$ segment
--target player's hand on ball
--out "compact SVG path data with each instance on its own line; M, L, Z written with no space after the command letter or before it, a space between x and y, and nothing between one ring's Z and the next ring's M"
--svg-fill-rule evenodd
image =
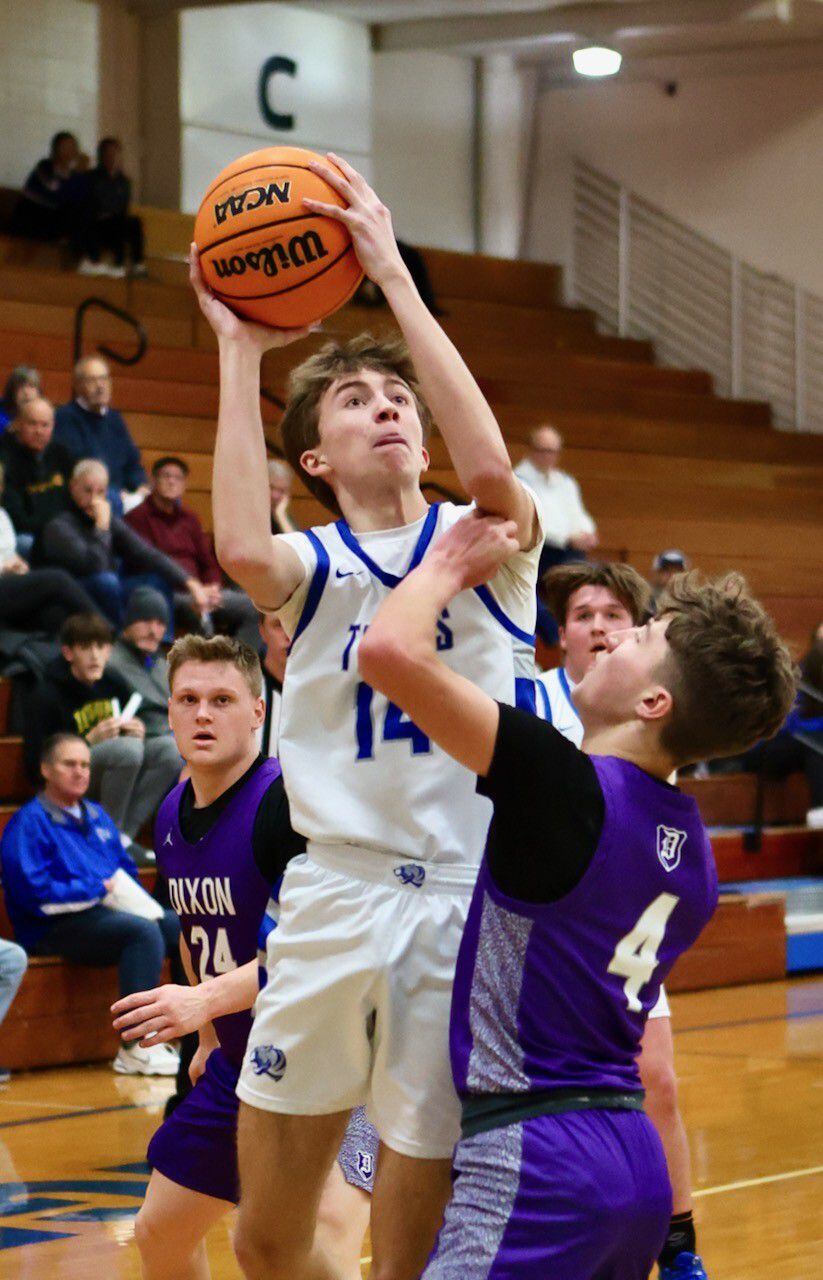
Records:
M346 208L304 197L303 203L309 209L345 224L351 235L357 257L366 275L377 284L383 286L392 275L406 273L406 269L398 250L390 212L359 172L344 160L333 153L328 153L329 165L311 161L309 168L328 183L346 202Z
M213 294L204 281L196 245L191 243L189 258L189 278L201 311L219 340L223 340L249 346L261 354L268 350L284 346L307 336L312 332L312 328L278 330L243 320Z
M205 998L199 986L191 987L172 984L166 984L157 988L124 997L112 1006L113 1026L126 1042L139 1041L141 1047L148 1048L155 1044L167 1043L201 1027L208 1019Z
M432 551L432 558L436 563L438 570L452 574L460 589L469 589L487 582L497 571L501 565L520 549L516 522L473 510L454 525L438 540Z

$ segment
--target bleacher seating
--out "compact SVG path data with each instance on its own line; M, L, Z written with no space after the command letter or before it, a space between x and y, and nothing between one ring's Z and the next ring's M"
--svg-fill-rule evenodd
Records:
M428 250L425 254L447 332L463 352L497 413L515 461L522 455L529 430L540 421L554 422L566 439L563 465L579 479L606 548L614 548L645 574L655 553L667 546L681 546L706 572L742 568L799 653L823 613L818 547L823 503L823 437L774 432L767 404L716 398L706 373L657 367L649 343L600 335L591 312L561 305L559 269ZM61 270L58 251L0 237L0 350L3 368L22 361L41 368L46 392L58 402L69 398L73 309L92 293L138 315L149 336L149 352L137 366L115 369L115 403L126 415L148 466L162 453L178 452L191 466L188 501L211 529L210 484L218 388L214 338L195 306L181 259L191 235L191 220L171 212L144 209L151 278L147 281L85 279ZM116 990L113 975L35 960L0 1035L0 1062L13 1066L109 1058L115 1049L104 1018ZM766 786L766 829L759 853L746 852L740 831L754 816L754 780L740 775L688 783L709 825L733 828L713 836L722 881L814 873L823 861L823 835L802 826L806 800L801 779ZM742 897L724 904L702 941L673 974L672 989L784 975L785 931L779 902ZM271 353L264 362L264 385L282 397L290 365L329 336L391 329L389 312L349 306L298 348ZM7 693L0 682L0 828L28 793L20 741L6 735ZM132 336L115 317L93 312L87 322L87 349L100 340L130 352ZM460 492L442 440L434 435L429 479ZM323 510L298 481L293 509L303 525L327 519ZM263 403L268 438L276 444L278 412L272 404Z

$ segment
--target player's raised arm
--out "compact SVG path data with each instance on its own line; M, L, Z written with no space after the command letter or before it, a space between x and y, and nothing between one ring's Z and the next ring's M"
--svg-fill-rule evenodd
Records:
M306 572L297 554L286 543L272 538L266 450L260 406L260 362L265 351L305 337L308 330L278 331L243 321L212 295L202 279L196 247L191 245L190 280L202 312L217 336L220 366L220 399L214 459L212 494L215 546L220 564L231 578L243 587L261 610L275 610L293 594Z
M347 209L307 199L306 206L344 223L351 232L359 261L367 275L380 286L398 322L410 352L425 399L444 438L462 486L482 510L516 522L520 548L533 547L538 532L533 502L515 477L500 429L491 409L460 354L422 300L398 251L390 213L362 176L340 157L329 156L342 175L329 166L315 163L310 166L346 200Z
M484 776L491 765L499 721L498 703L469 680L449 668L438 656L436 645L437 622L446 607L459 592L485 582L517 549L517 531L513 522L472 512L454 525L440 540L419 566L398 585L380 607L361 642L358 653L359 670L364 680L402 709L427 736L474 773Z

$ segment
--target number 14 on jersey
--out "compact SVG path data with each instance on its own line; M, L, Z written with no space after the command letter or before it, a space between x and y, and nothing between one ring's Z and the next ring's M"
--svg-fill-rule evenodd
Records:
M379 741L385 742L406 740L410 743L412 756L431 753L431 740L396 705L377 696L371 686L361 681L356 685L355 731L357 752L356 757L357 761L374 759L375 730ZM385 700L385 710L381 705Z

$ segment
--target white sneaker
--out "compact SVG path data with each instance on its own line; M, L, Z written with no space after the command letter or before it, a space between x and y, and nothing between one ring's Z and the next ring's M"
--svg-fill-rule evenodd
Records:
M121 279L126 278L127 270L124 265L119 265L113 264L107 267L106 272L110 277Z
M93 276L98 276L107 273L107 269L103 263L95 262L88 258L82 258L77 266L77 273L82 275Z
M823 829L823 806L818 806L809 810L806 815L806 823L808 827L818 830Z
M179 1055L170 1045L164 1044L143 1048L136 1044L130 1045L122 1044L112 1064L113 1070L119 1074L138 1075L176 1076L179 1066Z

